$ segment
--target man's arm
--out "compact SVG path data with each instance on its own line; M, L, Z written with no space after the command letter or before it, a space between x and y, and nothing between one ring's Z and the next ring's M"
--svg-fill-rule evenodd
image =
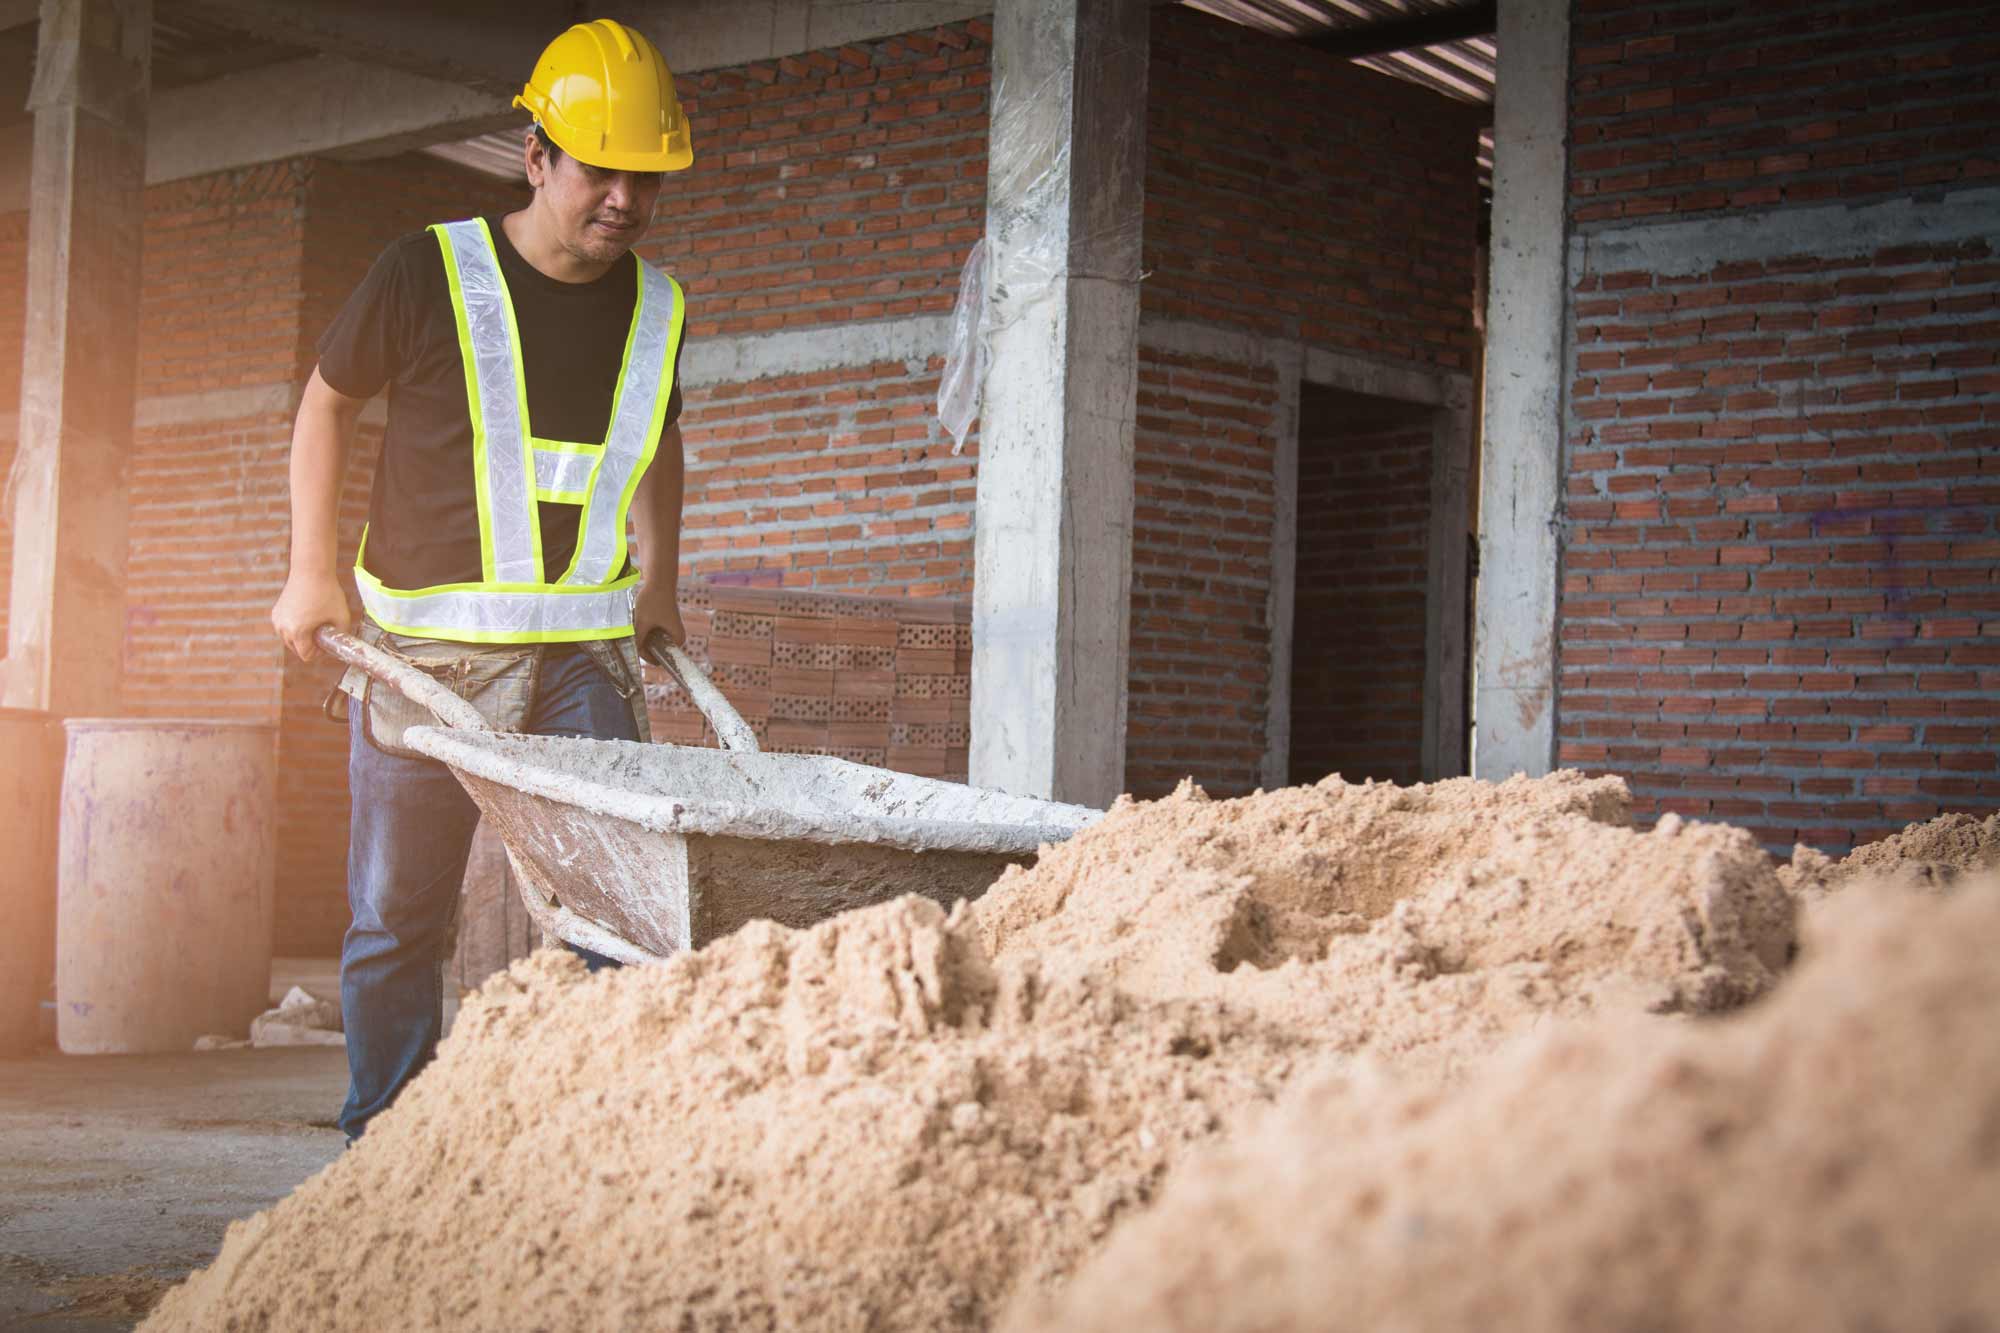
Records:
M677 422L664 428L654 459L642 477L634 497L633 518L637 534L641 581L635 606L635 635L642 650L652 630L663 629L674 644L684 644L686 637L677 605L679 546L684 484L684 465L681 433Z
M311 661L318 651L313 636L319 626L329 623L344 631L350 629L354 617L338 578L338 515L340 491L355 425L367 400L350 397L328 386L316 366L306 385L295 422L290 459L291 554L288 580L270 615L274 628L287 647L304 661Z

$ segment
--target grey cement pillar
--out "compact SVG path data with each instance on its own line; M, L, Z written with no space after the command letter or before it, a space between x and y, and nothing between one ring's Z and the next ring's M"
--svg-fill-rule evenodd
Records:
M1540 776L1553 768L1556 750L1556 623L1560 549L1559 521L1564 430L1566 166L1569 0L1500 0L1495 126L1496 145L1479 520L1480 558L1476 611L1473 773L1497 780L1518 771Z
M994 280L991 354L982 418L976 514L970 770L974 784L1104 806L1123 791L1140 252L1147 69L1147 0L1001 0L994 21L994 78L987 231Z
M127 533L127 464L132 442L152 19L152 0L42 0L35 79L28 102L34 117L23 370L13 523L13 564L4 703L68 714L117 711L121 670Z

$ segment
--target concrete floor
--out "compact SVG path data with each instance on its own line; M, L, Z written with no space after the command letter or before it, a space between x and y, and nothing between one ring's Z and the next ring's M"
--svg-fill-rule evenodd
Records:
M345 1053L337 1048L287 1048L157 1056L41 1057L0 1061L0 1333L31 1329L79 1333L131 1328L166 1287L212 1258L229 1222L267 1207L339 1154L344 1140L329 1124L346 1089Z

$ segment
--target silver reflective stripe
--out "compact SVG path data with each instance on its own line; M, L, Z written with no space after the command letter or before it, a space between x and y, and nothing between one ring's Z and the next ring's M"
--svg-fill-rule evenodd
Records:
M542 641L564 637L602 637L601 631L631 632L631 593L627 586L578 593L460 589L392 596L364 577L357 581L368 615L389 630L421 636L470 641Z
M539 583L543 581L533 476L530 470L523 390L518 378L508 296L490 236L481 222L472 220L443 224L456 270L473 363L474 385L481 416L475 447L482 443L485 462L483 481L489 508L492 581L504 583Z
M570 453L536 449L534 453L536 484L541 491L582 494L589 485L592 470L598 458L596 453Z
M562 582L589 586L609 582L621 572L625 554L626 493L642 461L653 447L661 405L657 401L669 368L668 356L675 320L676 290L666 275L641 261L641 280L631 345L621 376L603 460L582 518L574 566Z

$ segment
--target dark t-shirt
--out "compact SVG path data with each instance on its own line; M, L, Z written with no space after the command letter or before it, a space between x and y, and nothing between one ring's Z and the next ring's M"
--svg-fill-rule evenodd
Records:
M419 231L389 245L318 342L319 372L327 384L344 395L366 399L388 387L388 421L371 499L365 565L387 587L408 590L481 579L482 568L467 388L442 252L433 232ZM604 442L637 293L638 273L632 260L620 262L601 278L583 285L562 282L543 275L517 253L496 216L486 218L517 318L531 434L546 439L587 443ZM559 578L574 553L581 506L544 502L539 507L546 580ZM682 408L677 363L666 423L675 422Z

